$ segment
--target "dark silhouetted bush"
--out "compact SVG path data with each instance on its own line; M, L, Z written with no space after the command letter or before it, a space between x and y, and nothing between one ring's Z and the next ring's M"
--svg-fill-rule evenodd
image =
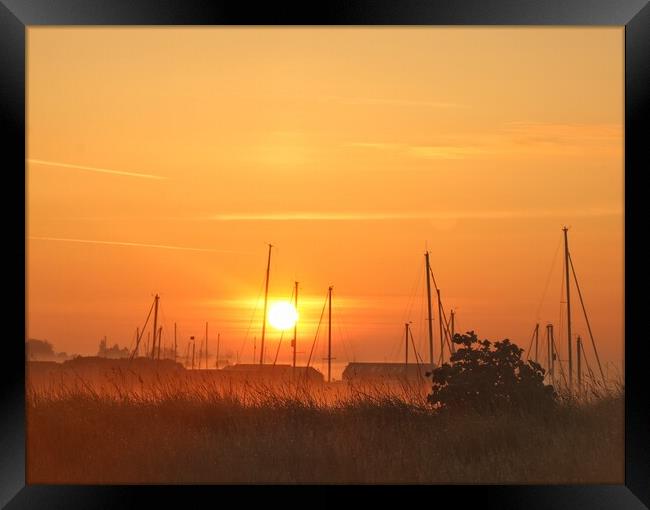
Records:
M428 401L441 409L462 409L493 412L508 409L537 409L553 405L556 400L556 394L552 386L544 384L544 371L538 363L521 360L522 349L507 339L493 343L487 340L479 340L475 332L471 331L463 335L456 334L453 339L456 349L448 362L426 374L432 378L432 392L428 397Z

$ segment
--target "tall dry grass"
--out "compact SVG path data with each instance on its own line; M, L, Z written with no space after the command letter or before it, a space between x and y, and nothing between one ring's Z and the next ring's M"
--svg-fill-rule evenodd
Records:
M566 483L622 483L624 455L622 391L580 401L565 398L553 411L519 413L512 411L491 415L472 413L437 413L426 404L426 393L421 387L368 385L364 387L244 384L222 384L207 380L161 380L143 385L122 386L118 377L112 384L93 385L86 381L28 389L27 438L28 483L118 484L123 483Z

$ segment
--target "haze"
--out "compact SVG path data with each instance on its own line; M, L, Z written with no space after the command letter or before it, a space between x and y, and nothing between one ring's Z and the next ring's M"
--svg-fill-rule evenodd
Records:
M623 349L623 28L28 28L27 295L28 337L51 340L59 351L96 354L99 338L132 347L136 327L142 327L154 293L160 293L164 342L170 342L174 321L178 324L180 351L191 334L200 337L209 321L211 343L221 334L223 353L247 362L253 361L253 339L261 329L260 297L268 243L274 244L269 299L290 299L294 281L300 281L299 363L305 363L329 284L333 286L334 355L339 363L355 360L401 360L404 322L410 320L420 352L425 356L424 251L430 249L432 266L446 309L457 309L457 331L471 329L492 340L508 338L527 348L535 322L560 324L562 260L558 251L563 225L569 226L571 252L602 359L620 368ZM587 330L576 300L574 331L587 339ZM268 330L271 360L281 333ZM290 362L289 341L286 332L280 362Z

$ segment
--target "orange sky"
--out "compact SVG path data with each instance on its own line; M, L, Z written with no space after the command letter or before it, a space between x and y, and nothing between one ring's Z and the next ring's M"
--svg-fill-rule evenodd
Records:
M252 315L263 282L268 242L274 243L270 299L289 298L294 280L301 281L300 351L309 351L328 286L334 285L334 354L339 363L353 360L402 360L404 322L411 319L417 344L425 357L423 254L427 245L446 309L456 307L458 326L495 340L508 337L526 348L536 321L559 323L562 259L558 253L546 295L542 298L564 223L570 226L571 250L602 359L621 365L623 338L623 28L421 28L28 28L28 158L27 169L28 263L28 337L47 339L66 352L95 353L100 337L107 334L109 343L132 344L136 326L142 326L154 292L161 293L163 336L169 341L176 320L182 353L190 335L201 336L207 319L212 337L221 332L223 353L252 362L254 336L260 336L261 310ZM574 332L588 338L576 298ZM271 360L280 334L270 328L267 343ZM320 368L326 338L321 336L314 355ZM279 361L290 361L287 336Z

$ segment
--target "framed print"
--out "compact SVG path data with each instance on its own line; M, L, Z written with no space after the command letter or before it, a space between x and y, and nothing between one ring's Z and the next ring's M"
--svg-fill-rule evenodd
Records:
M3 125L5 129L7 272L15 281L9 300L3 396L1 503L9 508L126 507L163 501L179 505L198 495L213 501L227 493L241 502L276 485L305 486L333 501L332 488L366 486L398 504L409 491L502 508L644 508L650 504L648 424L641 300L632 295L643 273L641 182L647 157L641 132L647 114L650 7L644 1L485 2L336 2L318 5L179 2L2 1L0 8Z

